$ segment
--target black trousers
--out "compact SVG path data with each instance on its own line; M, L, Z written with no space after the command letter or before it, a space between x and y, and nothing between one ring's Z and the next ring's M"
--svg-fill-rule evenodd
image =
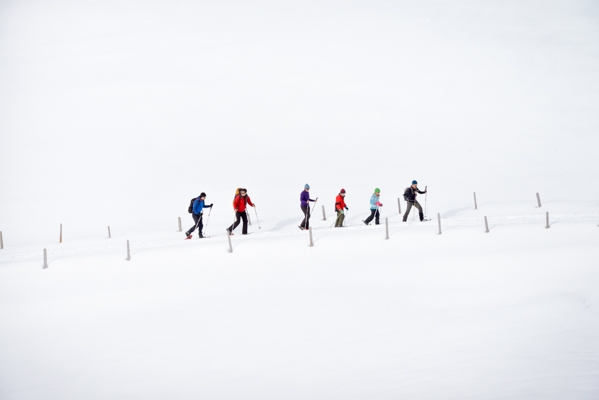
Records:
M300 225L300 227L304 228L305 229L309 229L310 210L310 206L309 205L307 206L301 206L301 210L302 210L304 214L304 218Z
M413 201L415 202L407 202L407 209L403 217L403 222L406 222L409 214L411 210L412 206L416 207L419 211L420 222L424 219L424 216L422 208L418 201Z
M187 232L188 235L192 233L193 233L197 226L198 229L199 227L199 232L200 236L202 236L203 226L203 215L201 212L199 215L195 214L192 214L195 223Z
M379 222L380 216L379 210L375 209L371 209L371 215L364 221L366 224L370 223L373 219L374 217L375 221L376 226L377 225L381 222Z
M237 211L236 214L236 220L228 229L228 231L232 233L235 228L240 224L240 220L242 219L243 221L242 234L247 234L248 226L248 221L246 212L241 212Z

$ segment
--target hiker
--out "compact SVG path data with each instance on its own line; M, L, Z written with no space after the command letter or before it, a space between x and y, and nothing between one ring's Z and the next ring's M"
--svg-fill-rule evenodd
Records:
M345 189L341 188L340 192L336 198L335 209L337 213L337 218L335 223L335 227L342 227L343 225L344 220L345 216L345 211L343 210L348 210L348 208L345 203L345 197L346 193Z
M403 217L403 222L406 222L412 206L416 207L419 211L420 222L424 220L424 216L422 208L418 201L416 199L417 193L422 194L428 193L426 189L424 192L420 190L417 188L418 183L416 180L412 180L412 185L405 189L404 194L404 198L407 203L407 209Z
M236 220L227 230L228 234L233 236L233 231L240 223L240 219L244 220L243 221L242 234L245 235L247 234L248 221L246 213L246 208L248 204L253 207L256 205L252 203L250 198L247 194L247 189L241 188L236 195L233 202L233 207L235 211Z
M189 230L185 232L187 239L191 239L193 231L197 228L199 228L199 238L204 238L203 233L203 212L202 212L204 208L212 208L213 204L205 205L206 193L202 192L199 197L197 197L193 203L192 212L192 217L195 223Z
M384 205L379 201L380 193L380 188L375 188L374 192L370 199L370 208L371 214L366 220L362 221L367 225L375 218L375 224L379 226L380 220L380 216L379 207L381 207Z
M308 184L304 184L304 189L300 195L300 207L304 214L304 218L299 227L301 230L305 230L309 229L310 209L309 202L316 202L318 198L316 200L310 199L309 193L310 187Z

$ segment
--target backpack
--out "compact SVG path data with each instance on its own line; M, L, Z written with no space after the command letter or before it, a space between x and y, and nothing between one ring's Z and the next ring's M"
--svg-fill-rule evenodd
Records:
M238 196L240 196L240 190L241 192L242 188L237 188L235 192L235 195L232 204L234 208L235 206L235 201ZM246 193L246 197L242 197L242 198L247 206L247 191Z
M409 201L409 197L408 194L407 194L410 188L411 187L409 187L404 190L404 196L403 194L404 199L406 202Z
M188 212L191 213L193 213L193 207L194 203L197 198L192 198L190 202L190 204L188 208Z
M235 192L235 195L232 203L233 205L234 207L235 205L235 200L239 194L241 189L243 188L237 188Z

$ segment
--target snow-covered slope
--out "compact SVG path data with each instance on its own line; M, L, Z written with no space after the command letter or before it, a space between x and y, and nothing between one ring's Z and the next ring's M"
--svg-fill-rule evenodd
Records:
M0 5L0 227L5 247L0 253L0 399L116 398L215 398L596 399L599 395L599 260L598 117L599 7L584 1L533 2L346 2L328 1L288 3L264 1L234 2L5 2ZM256 207L249 236L234 235L231 255L223 229L232 222L231 200L236 187L247 187ZM203 190L214 205L206 230L211 239L185 241L176 224L181 216L184 230L192 224L186 205ZM425 201L429 222L400 221L396 201L413 178L430 189ZM306 182L318 200L312 221L315 245L309 248L308 233L299 231L299 193ZM382 188L383 216L390 219L390 240L385 240L385 226L363 226L374 186ZM341 187L347 189L348 228L331 229L333 200ZM50 268L42 270L42 248L48 249ZM125 261L125 241L131 241L132 260ZM442 215L443 233L438 235L436 213ZM485 234L483 217L487 216L492 230ZM545 229L545 212L550 214L551 229ZM478 210L473 210L473 192L477 192ZM57 243L62 222L64 242ZM321 221L323 204L329 219Z

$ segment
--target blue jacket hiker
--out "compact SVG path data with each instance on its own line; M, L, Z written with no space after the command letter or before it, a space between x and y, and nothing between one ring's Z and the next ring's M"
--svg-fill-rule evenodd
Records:
M207 205L205 203L206 193L202 192L199 197L197 197L193 203L192 212L192 216L195 223L185 234L187 239L190 239L195 229L198 228L199 238L203 238L203 212L202 212L204 208L212 208L213 204Z
M377 226L380 222L380 216L379 207L381 207L384 205L379 201L380 193L380 188L375 188L374 192L370 199L370 206L371 214L366 220L362 221L367 225L374 219Z
M310 209L309 202L315 202L319 199L314 200L310 198L309 194L310 186L306 183L303 190L300 195L300 207L304 214L304 218L299 227L302 230L309 229Z

